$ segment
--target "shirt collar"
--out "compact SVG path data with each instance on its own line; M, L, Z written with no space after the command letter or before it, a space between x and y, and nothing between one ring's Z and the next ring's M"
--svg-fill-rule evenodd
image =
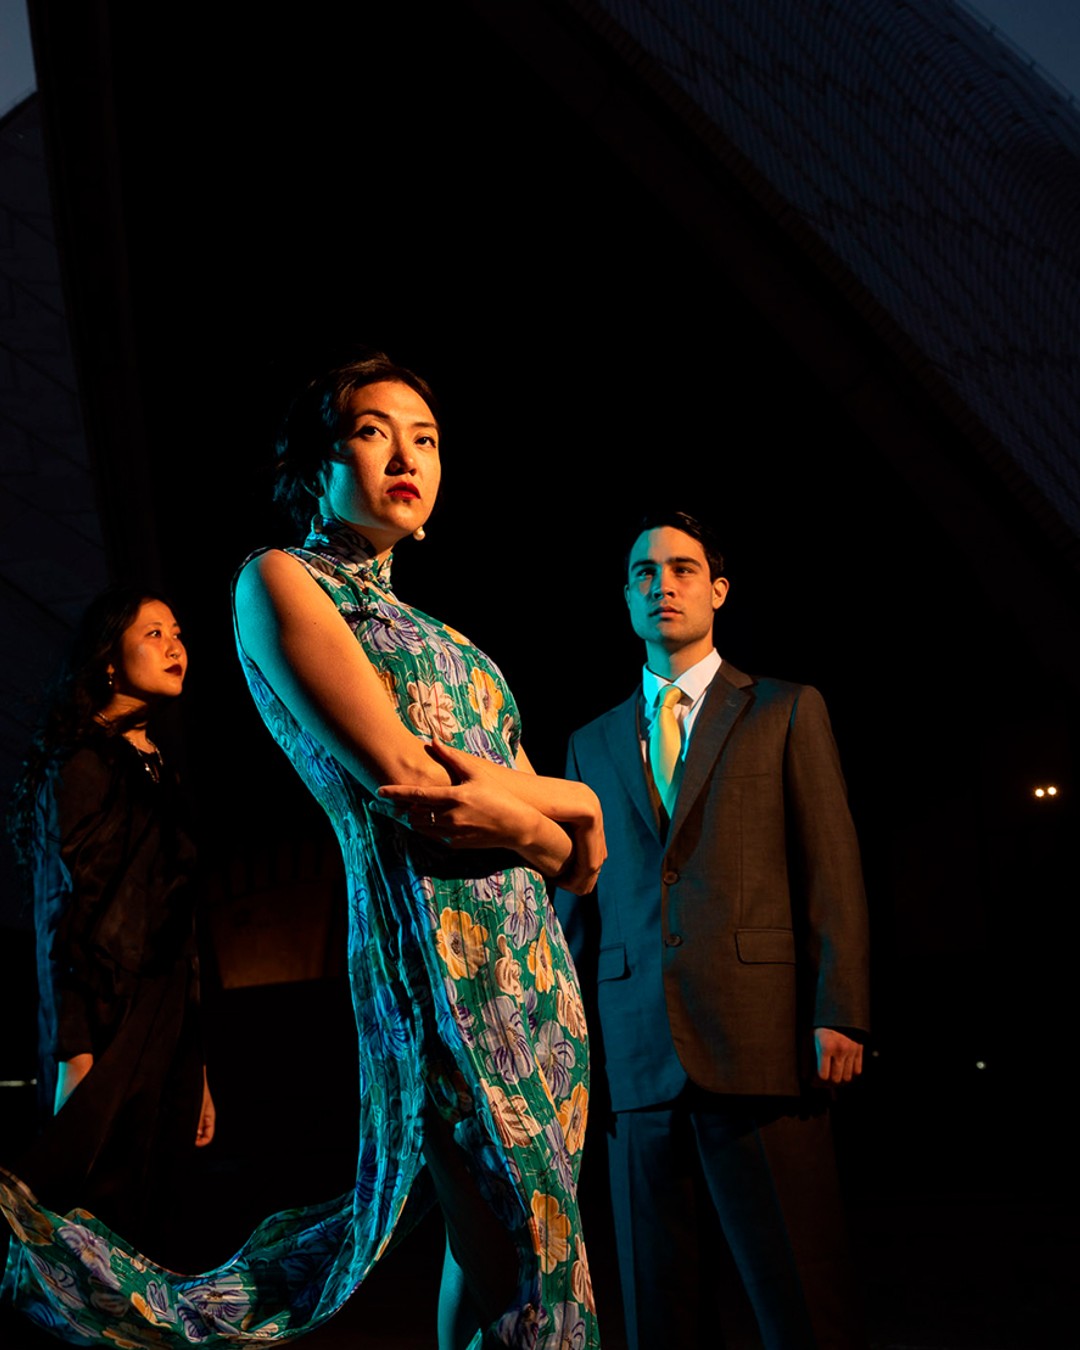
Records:
M721 658L714 647L705 657L682 673L674 682L657 675L645 665L642 675L642 688L646 709L651 713L663 690L673 683L679 687L692 707L702 697L722 664Z

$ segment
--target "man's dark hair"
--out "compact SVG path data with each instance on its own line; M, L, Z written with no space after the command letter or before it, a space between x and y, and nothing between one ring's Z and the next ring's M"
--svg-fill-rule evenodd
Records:
M711 529L687 513L677 510L657 510L645 513L628 540L624 558L624 573L628 572L631 553L635 544L643 533L656 529L668 527L682 531L700 543L709 567L710 581L724 575L724 559L717 540Z
M354 393L368 385L383 382L396 382L406 385L423 398L437 423L441 420L434 396L426 381L409 369L394 362L383 352L368 350L311 380L293 401L277 438L277 458L274 500L287 509L301 528L306 529L318 494L317 477L330 458L343 431L342 420Z

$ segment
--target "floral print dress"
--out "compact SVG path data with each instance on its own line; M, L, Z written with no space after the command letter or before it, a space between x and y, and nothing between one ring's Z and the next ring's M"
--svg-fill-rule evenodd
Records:
M72 1331L82 1326L120 1346L225 1345L286 1338L311 1329L340 1306L387 1247L422 1164L424 1113L439 1111L466 1153L479 1189L515 1244L520 1275L513 1303L483 1335L483 1344L543 1350L583 1350L600 1344L575 1191L589 1100L586 1031L576 976L542 879L511 853L447 851L380 814L376 799L289 713L241 647L241 662L260 715L334 825L343 854L348 883L350 973L360 1055L358 1163L354 1193L316 1209L286 1212L266 1221L231 1262L205 1276L182 1278L149 1266L91 1218L48 1216L10 1185L0 1197L34 1264L34 1289L23 1291L22 1306L46 1322L60 1309ZM516 705L497 667L453 629L398 601L390 589L389 561L378 564L359 535L340 524L316 520L303 548L290 550L333 601L370 658L402 720L414 733L510 766L521 736ZM87 1270L94 1274L96 1304L87 1295ZM107 1305L112 1324L94 1310Z

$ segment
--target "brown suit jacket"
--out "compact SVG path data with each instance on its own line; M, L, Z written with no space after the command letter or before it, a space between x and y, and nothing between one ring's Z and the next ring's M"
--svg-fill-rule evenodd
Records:
M638 694L573 734L566 773L587 783L600 795L610 853L594 895L579 898L560 891L556 901L586 989L595 994L604 1071L615 1111L668 1102L690 1080L715 1093L794 1095L813 1073L813 1027L868 1029L867 924L859 852L824 700L813 688L746 676L724 662L707 693L693 730L675 811L666 834L662 829L643 764L638 729Z

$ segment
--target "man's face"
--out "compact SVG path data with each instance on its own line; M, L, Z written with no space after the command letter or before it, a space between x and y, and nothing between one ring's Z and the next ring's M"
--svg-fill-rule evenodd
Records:
M642 532L631 550L625 594L634 631L649 646L656 646L671 654L689 649L697 660L711 651L713 616L726 597L729 583L723 578L710 579L708 563L700 542L680 530L666 526Z

